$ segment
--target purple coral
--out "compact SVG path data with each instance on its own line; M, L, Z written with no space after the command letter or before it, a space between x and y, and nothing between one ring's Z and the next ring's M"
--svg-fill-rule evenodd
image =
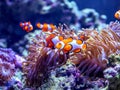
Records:
M21 56L16 55L14 51L12 49L4 48L0 48L0 79L1 79L0 83L1 85L4 84L4 81L9 81L15 73L16 69L15 71L15 68L20 68L22 65L21 64L24 59L19 58L17 58Z

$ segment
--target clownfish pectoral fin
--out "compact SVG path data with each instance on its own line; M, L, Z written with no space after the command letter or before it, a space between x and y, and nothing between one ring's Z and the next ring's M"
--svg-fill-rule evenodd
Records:
M38 22L37 24L36 22L36 27L40 29L41 28L41 24Z
M72 51L75 53L77 53L81 51L81 50L82 49L78 48Z
M81 40L76 40L76 43L79 44L79 45L83 43L83 41Z
M83 44L82 47L83 51L84 50L87 48L87 44Z

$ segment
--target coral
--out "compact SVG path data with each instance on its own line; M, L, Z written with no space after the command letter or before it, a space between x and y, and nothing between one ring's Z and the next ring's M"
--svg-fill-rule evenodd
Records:
M51 71L49 78L50 77L48 84L47 82L47 84L43 84L40 88L41 88L45 90L54 90L52 89L58 90L56 89L63 90L90 90L88 89L92 90L97 89L97 90L102 89L107 90L108 88L108 81L104 79L100 78L95 80L91 80L88 78L80 74L80 72L73 63L72 63L68 61L67 63L59 68L54 69L56 70Z
M81 24L81 28L93 28L91 29L97 28L98 30L102 30L101 29L106 27L105 21L106 23L107 17L104 15L98 15L100 14L93 9L87 8L86 8L82 10L81 9L81 14L82 14L79 20L80 26Z
M1 82L9 80L14 74L15 70L15 68L14 64L8 63L10 62L1 61L0 66L0 76Z
M0 48L0 76L1 82L7 81L14 75L15 69L15 63L14 65L15 57L15 53L10 49L6 49Z
M2 85L9 81L9 79L10 81L13 76L14 76L16 69L17 68L21 69L22 65L22 62L26 60L22 58L19 58L21 57L17 55L12 49L4 48L0 48L0 84Z
M120 63L119 62L120 54L119 53L113 54L110 55L108 61L109 59L109 65L108 63L109 67L105 69L103 73L104 73L104 77L109 81L109 89L112 90L119 90L120 86Z
M104 77L108 79L109 78L118 77L118 72L115 70L113 70L115 69L111 67L104 70Z
M16 42L12 48L16 49L18 53L19 53L23 56L27 56L28 54L29 43L30 44L32 44L33 38L36 38L36 35L40 34L41 31L40 30L36 30L34 31L29 33L24 36L24 39L20 40L21 41Z
M0 40L0 47L5 48L7 47L7 43L6 39L2 38Z
M118 52L119 53L114 53L110 55L109 54L108 61L109 59L109 64L107 65L111 66L115 66L116 64L120 64L120 53Z
M110 78L109 81L109 88L107 89L112 90L119 90L120 88L120 78L114 77L112 78Z
M5 90L22 90L24 85L23 82L24 79L22 75L24 74L19 70L17 69L15 72L14 76L10 77L12 78L6 82L5 82L3 86L0 86L0 89Z

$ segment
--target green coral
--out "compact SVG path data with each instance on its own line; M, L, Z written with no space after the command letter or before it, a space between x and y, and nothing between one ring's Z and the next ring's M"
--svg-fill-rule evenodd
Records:
M108 59L109 60L109 64L112 65L116 64L120 64L120 52L119 54L117 53L113 54L111 54Z

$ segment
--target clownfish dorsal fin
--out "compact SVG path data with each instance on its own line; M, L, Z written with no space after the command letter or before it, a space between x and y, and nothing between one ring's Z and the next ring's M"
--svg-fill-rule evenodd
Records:
M82 46L82 48L84 51L87 47L87 44L85 42Z
M74 40L72 39L74 38L70 37L66 39L70 42Z

